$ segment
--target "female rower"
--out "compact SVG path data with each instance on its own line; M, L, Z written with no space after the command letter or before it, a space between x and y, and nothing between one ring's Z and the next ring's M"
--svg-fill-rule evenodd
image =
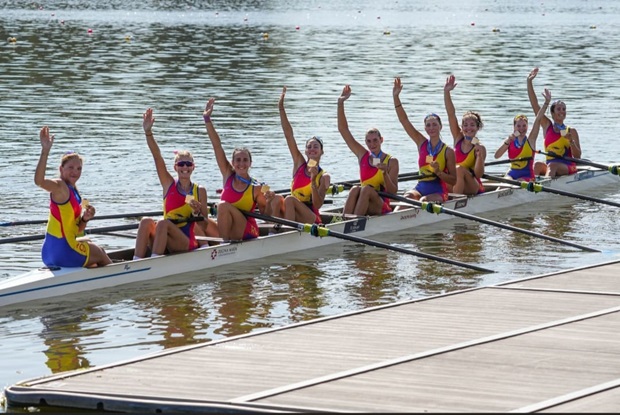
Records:
M285 198L270 191L264 193L267 203L266 214L281 217L294 221L308 223L322 223L319 210L322 206L330 183L330 176L320 166L320 159L323 153L323 141L318 137L314 136L306 141L305 150L305 157L298 148L294 136L293 129L288 119L284 106L284 101L287 88L284 85L278 104L282 128L285 136L290 153L293 159L293 177L291 185L291 194Z
M462 117L461 125L459 126L454 105L451 98L451 92L457 85L454 75L450 75L447 79L444 88L444 99L449 121L450 128L454 141L454 147L456 162L456 184L452 187L451 192L469 195L475 195L484 192L484 188L481 181L484 171L486 155L486 148L479 141L476 134L483 128L483 123L481 117L477 112L471 111L467 111Z
M65 153L61 158L59 169L60 177L53 179L45 177L48 156L54 141L54 135L50 136L49 127L45 125L40 131L40 140L42 149L35 173L34 180L35 184L50 193L50 210L45 237L42 247L42 261L48 267L82 267L105 266L112 262L103 249L90 241L77 241L78 236L83 235L87 222L95 216L95 207L87 203L87 199L82 199L76 185L82 173L83 161L82 157L76 152Z
M575 162L565 159L562 157L581 158L582 152L580 146L579 136L577 130L564 124L566 116L566 105L563 101L557 100L551 104L550 108L551 120L545 115L541 121L541 126L544 132L544 144L546 153L557 155L559 157L547 156L546 163L536 163L535 169L537 174L553 177L562 175L573 174L578 170ZM528 96L533 110L537 114L540 109L535 92L534 93L533 80L538 75L539 68L535 67L530 73L527 79Z
M530 134L527 137L528 125L528 120L526 116L522 114L515 116L513 120L514 131L502 144L497 150L494 158L499 159L507 150L510 161L511 159L510 169L505 175L514 180L526 181L530 181L534 180L536 176L534 166L534 161L536 146L536 142L540 127L540 123L548 106L551 95L548 89L545 89L543 95L545 99L545 104L540 109L537 114Z
M379 191L396 194L398 190L398 184L399 164L396 158L382 152L383 138L377 128L370 128L365 135L365 141L367 148L363 147L359 142L355 140L349 129L344 108L344 103L351 95L351 87L346 84L338 101L338 107L337 111L339 132L352 152L357 156L360 169L360 177L361 185L352 187L346 200L343 213L359 215L377 215L391 212L390 199L379 195Z
M155 120L152 109L148 108L143 115L143 127L149 149L153 157L159 180L163 190L163 206L164 220L155 221L151 218L143 218L140 223L135 246L134 259L144 258L150 248L151 256L159 256L168 253L184 252L193 250L200 246L196 238L196 234L218 237L216 221L208 217L207 192L206 188L191 181L191 176L195 169L195 165L192 154L188 151L178 151L175 156L174 169L178 175L176 179L169 173L159 147L153 135L152 128ZM196 226L195 216L201 216L205 220Z
M243 212L252 212L258 206L260 212L265 214L266 204L266 199L257 181L250 176L249 172L252 162L251 152L246 148L237 148L233 151L231 163L227 158L222 146L220 138L213 125L211 119L215 98L210 98L206 105L203 116L208 136L213 146L217 162L222 175L224 187L221 196L221 200L218 206L217 222L220 235L224 240L244 240L259 237L259 229L255 217L246 216Z
M399 77L394 80L393 93L394 104L399 121L409 136L416 144L418 148L418 163L420 173L426 176L420 179L414 189L407 192L403 196L417 200L435 202L445 202L448 198L448 185L454 186L456 182L456 166L454 150L442 142L440 133L442 128L441 118L435 113L426 115L424 119L425 130L429 137L428 139L412 125L403 107L399 96L403 87Z

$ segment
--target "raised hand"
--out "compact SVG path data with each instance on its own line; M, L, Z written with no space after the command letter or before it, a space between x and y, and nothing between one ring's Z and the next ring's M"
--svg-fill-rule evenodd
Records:
M456 83L456 79L454 75L451 75L447 77L444 89L445 92L449 92L455 89L455 88L458 84Z
M545 102L548 103L551 101L551 93L549 89L545 88L542 94L545 99Z
M341 95L338 99L338 102L343 102L350 98L352 91L351 93L351 89L350 85L345 85L345 87L344 87Z
M52 147L54 139L54 135L50 135L48 126L45 126L41 128L40 133L40 139L41 145L43 149L48 150Z
M537 75L539 71L539 69L538 67L534 67L530 72L528 76L528 81L532 81Z
M214 106L215 98L213 97L211 97L206 104L203 114L203 116L211 116Z
M153 116L153 112L152 108L148 108L143 115L143 128L146 134L151 133L151 130L154 123L155 119Z
M398 97L401 92L403 88L401 81L402 80L398 77L397 76L394 80L393 93L393 97Z

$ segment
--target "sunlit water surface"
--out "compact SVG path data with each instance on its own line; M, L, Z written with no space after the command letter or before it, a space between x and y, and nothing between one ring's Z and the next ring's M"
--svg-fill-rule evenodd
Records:
M506 0L467 2L449 0L426 3L412 1L212 2L201 8L190 2L50 2L46 3L0 2L0 40L17 38L0 46L0 140L1 212L4 221L46 218L49 195L32 184L40 149L38 130L47 123L56 137L47 172L55 176L61 153L77 149L86 159L79 188L102 215L160 210L161 190L141 128L141 115L147 107L155 108L155 135L170 166L176 149L191 149L198 165L193 179L206 186L213 201L222 182L200 117L207 98L216 97L213 119L228 153L240 145L253 150L253 174L278 189L289 187L292 163L279 124L277 103L283 84L288 87L286 109L300 144L314 134L325 140L324 167L336 182L357 177L356 161L337 132L336 103L343 86L350 83L354 95L345 103L351 131L361 141L367 128L377 126L385 137L384 150L400 159L401 172L416 171L417 150L400 126L391 103L394 76L404 79L402 99L412 121L421 129L424 114L435 111L446 121L442 90L446 76L454 72L458 85L452 95L459 115L469 108L481 112L485 125L479 136L491 155L511 131L512 117L519 112L530 114L525 78L534 66L542 68L534 86L539 94L545 86L568 104L567 123L578 129L585 157L606 164L620 161L620 143L614 138L620 113L618 80L620 56L620 6L613 1L538 1L525 5ZM615 207L566 198L493 213L488 218L596 248L602 253L590 253L471 221L453 220L435 227L382 235L375 239L407 248L496 270L494 274L480 274L439 262L355 244L342 245L138 285L130 285L0 312L0 387L28 378L108 363L175 346L191 344L396 301L437 294L617 259L618 213ZM40 241L0 245L0 279L40 266ZM43 234L45 225L0 227L0 237ZM109 250L133 245L133 239L115 236L91 236ZM590 194L620 203L620 189L613 187ZM98 227L132 223L130 219L97 222ZM342 205L347 194L333 196L333 205Z

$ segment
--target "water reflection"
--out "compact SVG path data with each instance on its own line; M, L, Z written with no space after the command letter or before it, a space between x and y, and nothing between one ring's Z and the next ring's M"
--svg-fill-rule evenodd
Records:
M529 111L525 79L535 60L542 67L541 81L568 103L588 157L604 163L618 163L619 144L600 132L615 131L620 112L616 103L619 54L618 6L608 1L600 9L576 0L556 4L516 5L504 0L482 7L451 0L444 2L369 2L215 1L211 3L131 1L117 2L54 2L40 10L33 4L4 3L0 19L0 39L16 36L16 44L4 44L0 56L0 154L0 176L5 178L0 207L6 221L46 217L49 195L33 186L32 173L40 151L37 130L47 122L56 134L54 161L63 149L74 148L86 154L81 190L102 215L157 210L161 205L160 185L152 169L143 166L152 162L140 127L142 111L150 106L157 110L160 145L168 163L179 144L192 149L198 166L196 180L213 193L221 184L200 116L207 97L214 95L223 106L217 122L227 151L242 145L252 148L257 175L273 177L273 187L284 188L290 185L290 163L279 125L277 102L283 84L296 94L290 108L299 137L322 136L325 141L324 163L336 182L355 178L358 165L336 130L336 101L343 84L350 83L359 98L347 111L351 125L363 130L376 123L386 138L386 151L400 158L402 172L417 170L417 155L396 119L391 94L393 76L401 76L409 94L403 98L421 111L443 112L442 89L447 74L455 72L466 91L459 106L481 110L486 124L481 139L494 149L506 132L507 121L516 113ZM465 220L376 237L383 242L499 271L486 275L428 259L352 244L207 272L49 301L0 314L2 353L12 359L3 380L8 384L54 371L108 363L171 347L211 340L409 298L416 298L610 259L615 252L618 218L612 209L589 210L582 202L548 206L546 202L489 217L502 222L613 251L607 256L586 255L572 248ZM0 245L0 278L40 266L40 243ZM45 232L43 227L0 229L6 237ZM96 236L107 247L133 245L132 241ZM557 50L573 51L569 64L557 65ZM583 25L583 17L600 22L597 31ZM113 226L122 221L101 222L98 226ZM609 191L617 198L617 186Z
M70 315L64 314L54 314L42 317L41 321L43 328L40 335L43 340L46 347L44 353L47 359L45 363L52 373L56 373L78 369L83 369L92 366L86 355L88 353L86 344L90 337L102 335L103 330L94 328L88 329L83 328L89 317L89 313Z

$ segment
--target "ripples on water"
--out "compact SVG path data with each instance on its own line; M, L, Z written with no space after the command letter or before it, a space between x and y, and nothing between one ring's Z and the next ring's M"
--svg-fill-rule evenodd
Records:
M459 115L470 108L481 112L485 126L479 135L491 156L511 129L512 116L520 112L530 113L525 78L534 65L542 67L534 86L539 94L545 86L568 104L568 123L578 128L585 156L600 163L618 163L620 146L613 137L620 114L617 82L620 34L618 5L612 2L550 1L522 4L506 1L477 2L475 6L458 1L330 2L212 2L200 8L193 2L47 2L41 10L21 2L0 2L0 41L15 36L18 42L0 45L0 166L3 221L47 217L48 194L33 185L33 173L40 150L38 130L47 123L57 138L48 165L48 175L55 175L60 154L70 149L82 152L86 160L80 190L104 214L158 210L161 203L161 190L141 129L141 113L148 107L155 108L155 135L169 163L176 148L193 150L197 164L195 180L206 185L212 199L221 181L200 115L208 97L217 97L213 118L228 153L236 146L250 146L254 156L254 175L281 189L289 186L292 165L279 124L277 103L283 84L288 86L286 108L299 143L316 133L326 141L322 163L336 182L357 177L356 162L336 130L336 101L344 84L352 84L353 96L345 104L352 133L361 141L367 128L377 126L385 137L384 149L400 159L402 173L416 170L417 150L400 126L394 112L391 92L394 75L403 77L402 100L413 123L420 128L424 114L435 111L445 120L443 85L447 74L456 73L458 85L452 96ZM616 258L617 213L614 208L577 201L567 201L496 213L489 218L604 250L602 254L590 254L472 222L455 221L432 228L376 237L403 247L498 270L496 274L482 275L441 263L358 245L347 245L175 278L169 281L122 287L0 314L0 338L4 354L14 356L4 369L3 385L43 374L111 362L164 348L224 337L405 299L438 294ZM40 266L40 242L0 245L0 278ZM44 226L0 227L0 237L43 233ZM133 245L133 240L107 236L91 237L109 249ZM617 188L600 195L620 202ZM97 222L102 226L126 223L118 220ZM337 195L333 203L342 205L345 195Z

